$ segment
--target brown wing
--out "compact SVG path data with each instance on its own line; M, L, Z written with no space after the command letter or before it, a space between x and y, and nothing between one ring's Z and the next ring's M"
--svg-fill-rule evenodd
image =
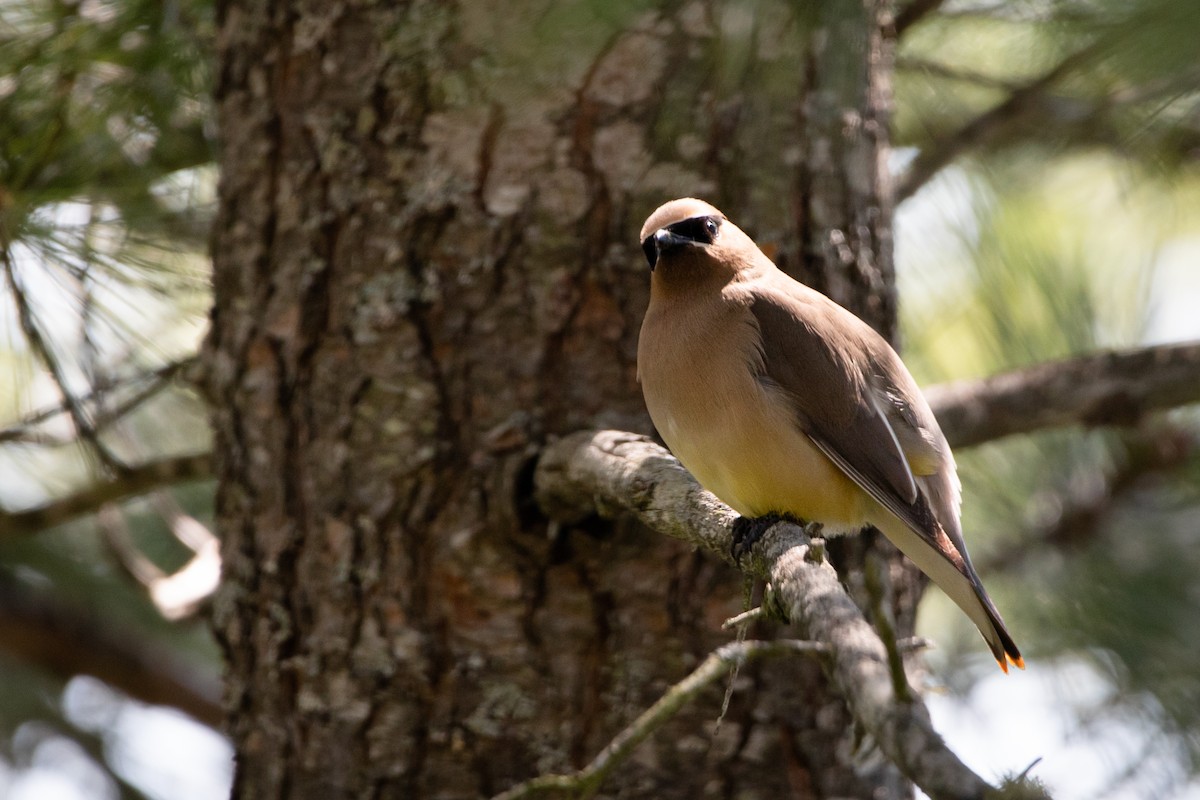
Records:
M859 323L834 325L827 315L849 313L816 297L810 303L773 292L756 292L749 307L761 331L762 363L759 378L778 387L789 396L798 425L822 452L878 502L924 535L937 525L917 488L916 480L894 430L872 384L872 377L861 369L870 362L857 336Z
M798 426L842 471L916 535L903 549L975 620L1001 666L1006 669L1005 654L1017 665L1023 665L1019 652L969 560L958 522L958 487L948 446L913 380L889 346L856 317L813 291L784 277L785 284L752 291L749 308L760 330L761 363L753 365L760 379L777 387L789 397ZM938 557L948 563L952 569L938 567ZM902 532L895 532L901 539L911 536Z

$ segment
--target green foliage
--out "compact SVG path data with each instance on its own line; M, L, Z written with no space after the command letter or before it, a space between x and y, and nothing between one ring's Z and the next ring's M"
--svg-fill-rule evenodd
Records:
M164 229L175 221L154 189L168 173L209 164L212 150L203 129L209 120L206 65L202 43L210 34L206 8L194 4L165 6L155 2L59 2L40 0L0 7L0 185L4 186L7 237L16 239L32 212L45 204L86 198L91 202L113 204L128 220L138 220L143 227Z
M1194 78L1200 62L1194 43L1200 16L1164 0L1154 2L1009 6L1002 19L947 16L915 32L904 53L915 62L965 60L974 42L982 56L971 68L990 77L952 78L915 69L901 72L898 95L902 134L927 151L965 127L966 122L1072 53L1090 46L1089 56L984 136L969 157L940 175L900 211L898 253L905 310L906 357L924 383L992 373L1105 348L1140 345L1155 327L1194 337L1199 329L1180 313L1178 277L1159 272L1166 251L1195 247L1200 226L1195 199L1200 182L1193 151L1173 149L1193 135L1198 105ZM1200 767L1200 645L1193 634L1200 610L1194 575L1200 574L1200 492L1200 422L1195 413L1179 412L1146 421L1133 430L1057 431L1005 440L957 454L964 485L964 524L977 563L1033 665L1084 660L1107 681L1108 691L1073 710L1082 726L1121 722L1163 738L1156 750L1179 753L1193 775ZM943 657L946 681L961 691L990 664L963 661L977 645L966 632ZM1083 111L1073 124L1044 111L1072 105ZM1125 778L1136 783L1156 777L1138 774L1136 758Z
M10 292L26 292L29 319L21 324L27 341L30 325L40 331L49 355L67 363L82 358L80 343L53 334L76 322L87 347L120 351L129 364L143 367L175 349L161 344L162 317L177 317L180 302L192 315L204 312L206 269L198 256L207 226L212 154L204 43L211 34L207 7L196 4L162 6L153 2L59 2L45 0L0 6L0 245L4 252Z
M162 3L139 0L34 0L0 4L0 332L0 502L0 511L43 503L113 473L112 458L128 464L204 448L207 442L202 406L172 368L155 377L152 372L193 353L209 303L205 242L213 201L212 122L208 96L211 11L206 2ZM120 571L91 519L31 537L0 523L0 616L17 631L42 598L61 612L118 632L130 646L178 652L213 675L218 666L213 642L202 625L168 624L141 588ZM6 656L0 668L6 688L0 710L0 741L12 766L91 764L122 797L143 797L114 759L108 738L75 724L58 697L71 676L47 673ZM134 504L126 510L130 534L143 553L169 571L191 556L163 528L162 519ZM211 486L188 502L201 520L210 516ZM52 757L68 739L78 744L70 756Z
M1027 0L979 7L968 6L934 17L907 34L899 50L895 144L929 149L955 137L971 120L1011 96L1044 81L1035 91L1023 92L1021 101L1004 117L971 132L974 156L1019 148L1039 151L1038 159L1066 150L1105 148L1166 172L1193 164L1200 137L1200 84L1195 42L1200 40L1200 17L1190 0L1100 0Z

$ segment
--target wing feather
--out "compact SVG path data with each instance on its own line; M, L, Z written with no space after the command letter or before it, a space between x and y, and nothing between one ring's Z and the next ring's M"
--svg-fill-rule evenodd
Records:
M760 328L763 353L760 378L781 390L790 401L798 426L828 458L874 499L935 545L938 521L920 491L908 458L883 402L872 385L876 377L861 370L871 359L862 357L863 342L853 339L857 326L821 325L822 336L814 329L819 313L849 313L830 303L783 305L777 293L756 293L749 307ZM841 342L830 342L831 333L845 337Z
M893 351L864 322L822 296L788 280L750 292L749 308L760 330L759 379L781 390L790 402L798 426L821 451L854 482L902 523L910 534L888 523L889 536L944 588L974 620L1003 668L1006 657L1019 666L1024 663L1000 616L970 562L961 533L959 518L960 490L950 449L920 391Z

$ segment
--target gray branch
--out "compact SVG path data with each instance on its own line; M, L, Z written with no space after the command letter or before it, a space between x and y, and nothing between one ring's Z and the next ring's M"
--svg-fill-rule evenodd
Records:
M1016 434L1080 423L1091 426L1135 423L1148 412L1200 402L1200 341L1120 351L1107 351L1076 358L1042 364L985 378L932 387L925 393L950 444L956 447L970 446Z
M874 738L883 753L911 780L933 798L980 798L992 788L958 759L932 727L927 710L918 696L904 702L896 698L885 646L842 587L834 569L822 559L801 527L781 522L769 530L740 565L746 571L771 582L780 607L808 638L824 647L831 678L858 723ZM535 478L538 503L555 519L568 523L596 513L608 517L631 514L653 529L699 547L730 561L734 512L700 487L668 452L645 437L618 431L579 432L548 446L540 460Z

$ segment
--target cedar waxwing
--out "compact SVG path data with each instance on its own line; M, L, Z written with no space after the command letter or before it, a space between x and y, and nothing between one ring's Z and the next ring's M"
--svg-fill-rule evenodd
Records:
M748 520L778 513L821 524L827 533L853 532L874 524L974 621L1004 671L1008 661L1023 669L1023 659L971 564L960 530L960 486L952 453L925 398L894 350L880 335L846 309L780 271L745 233L707 202L685 197L660 206L645 222L639 238L652 272L650 301L640 333L637 372L651 418L666 444L700 483Z

